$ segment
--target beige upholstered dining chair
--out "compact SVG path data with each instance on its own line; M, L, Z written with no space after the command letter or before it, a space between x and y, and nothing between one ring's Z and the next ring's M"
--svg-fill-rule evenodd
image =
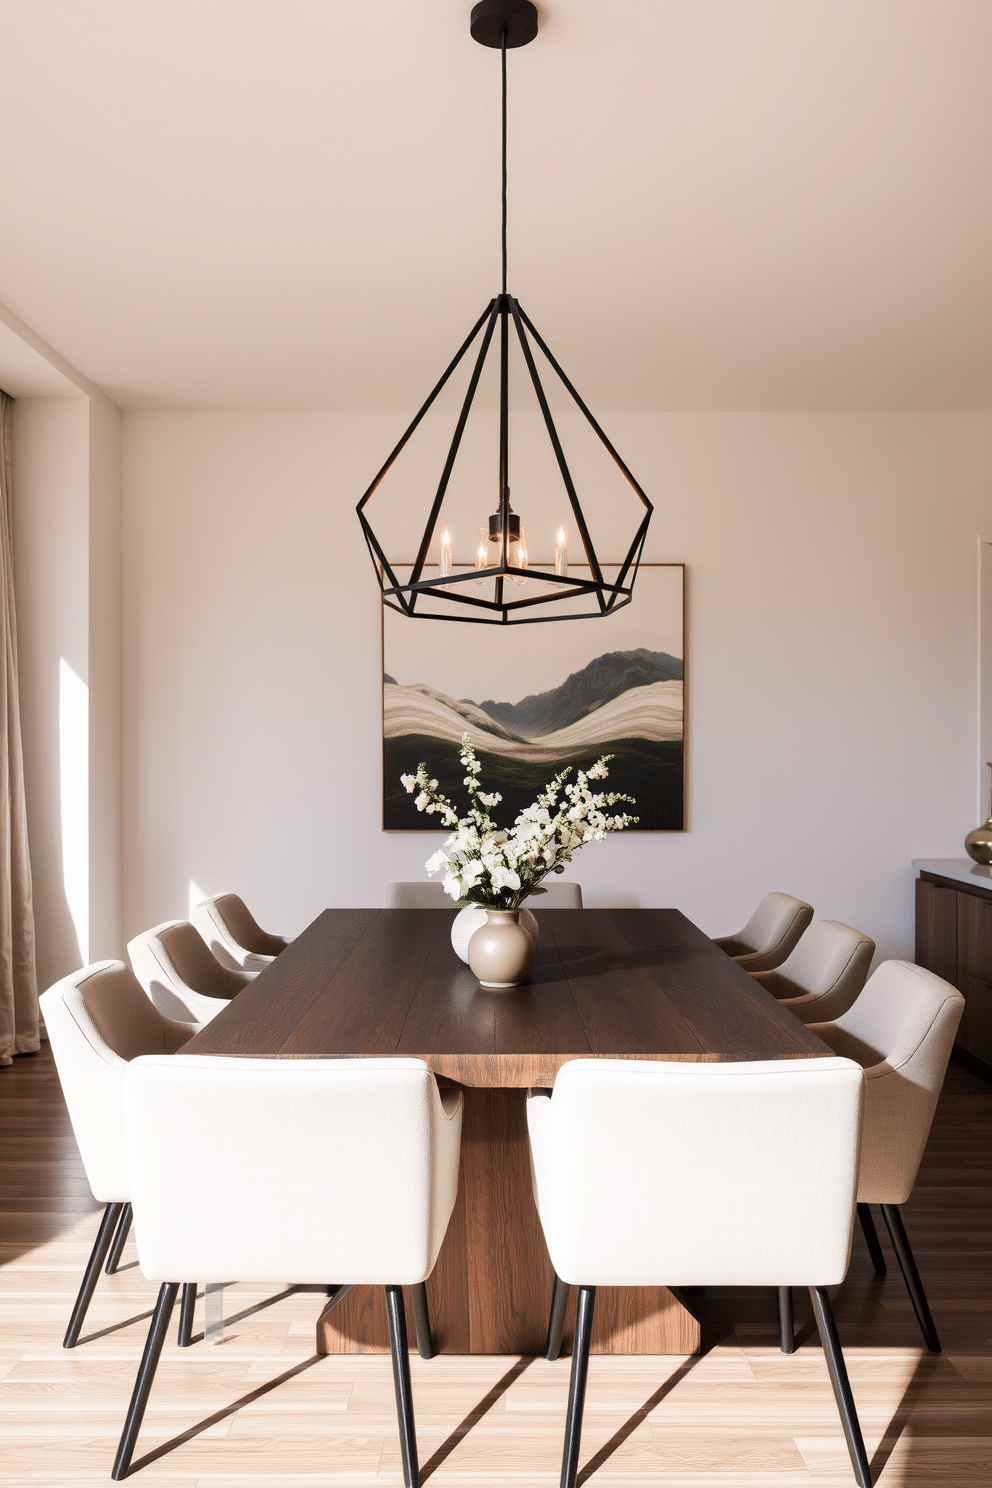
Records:
M827 1058L714 1064L585 1059L569 1061L559 1070L553 1092L530 1091L527 1110L535 1200L555 1275L545 1357L558 1357L569 1286L579 1287L560 1488L575 1488L593 1313L597 1286L808 1286L857 1482L870 1488L870 1469L826 1287L842 1281L848 1268L855 1203L864 1073L850 1058ZM663 1428L664 1408L653 1416L657 1429Z
M423 881L403 881L390 883L386 888L385 905L386 909L452 909L452 902L449 896L445 894L441 882Z
M127 948L134 972L149 998L166 1016L204 1023L213 1018L240 991L253 980L254 973L234 970L221 964L211 952L197 930L189 922L177 920L158 925L131 940Z
M852 1006L865 984L876 946L870 937L839 922L825 920L816 923L807 931L786 961L776 970L751 974L757 982L767 989L804 1023L836 1018Z
M421 1354L433 1353L424 1283L434 1267L456 1199L463 1095L452 1088L441 1092L427 1064L415 1059L280 1060L183 1055L135 1060L126 1073L124 1109L139 1260L143 1276L161 1285L112 1474L116 1481L127 1475L178 1288L176 1278L193 1273L210 1283L236 1276L249 1281L324 1285L330 1276L340 1280L324 1311L330 1310L355 1284L385 1287L404 1481L416 1488L419 1476L402 1287L409 1287Z
M231 969L258 973L290 944L287 938L264 931L258 924L241 898L232 892L203 900L191 910L191 921L216 959Z
M387 886L385 908L439 909L452 907L452 901L444 891L442 884L428 881L393 882ZM575 881L545 882L546 893L531 896L526 902L533 909L579 909L583 907L581 886Z
M833 1021L809 1024L810 1028L839 1055L862 1064L866 1078L866 1102L861 1141L858 1212L876 1272L884 1275L886 1268L869 1206L879 1203L928 1351L940 1352L940 1343L899 1208L912 1193L965 1002L958 990L926 969L905 961L882 962L852 1006Z
M715 938L715 943L744 969L750 972L769 970L781 965L794 949L813 918L813 908L805 902L784 893L772 892L765 896L745 926L736 936Z
M531 895L525 902L533 910L579 909L583 908L582 888L577 882L548 877L541 886L546 891L542 894Z
M106 1206L62 1344L67 1349L76 1345L103 1264L108 1274L115 1272L131 1225L130 1189L124 1136L122 1081L128 1062L141 1055L173 1054L197 1032L197 1025L167 1018L151 1003L131 971L121 961L108 960L89 965L53 985L39 999L74 1134L93 1196ZM183 1346L190 1343L196 1287L191 1283L184 1285L179 1343Z

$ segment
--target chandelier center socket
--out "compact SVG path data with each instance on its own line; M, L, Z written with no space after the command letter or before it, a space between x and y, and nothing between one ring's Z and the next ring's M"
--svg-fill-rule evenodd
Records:
M502 46L504 33L507 50L526 45L536 37L538 30L538 8L529 0L480 0L471 10L470 29L473 39L485 46L498 49Z

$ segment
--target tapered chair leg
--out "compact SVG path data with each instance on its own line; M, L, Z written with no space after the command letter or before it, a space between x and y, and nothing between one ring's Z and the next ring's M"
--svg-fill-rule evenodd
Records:
M872 1263L876 1274L880 1276L887 1274L887 1267L869 1205L858 1203L857 1208L858 1216Z
M579 1287L577 1301L575 1336L573 1348L561 1475L559 1488L575 1488L577 1473L596 1289L592 1287Z
M163 1283L160 1289L130 1402L124 1428L112 1472L112 1480L119 1481L127 1475L167 1331L179 1288L179 1283Z
M394 1382L405 1488L419 1488L419 1468L413 1407L404 1302L402 1288L390 1285L386 1287L386 1297Z
M560 1353L564 1323L570 1288L555 1272L553 1291L545 1349L545 1357L549 1362L557 1359Z
M795 1338L792 1287L779 1287L777 1291L778 1297L778 1313L780 1344L781 1351L785 1354L790 1354L795 1351Z
M183 1348L191 1346L194 1319L197 1288L196 1283L183 1284L182 1289L178 1338L178 1346Z
M860 1488L871 1488L872 1481L870 1468L828 1292L825 1288L809 1287L817 1325L856 1480Z
M416 1338L419 1356L426 1361L434 1357L436 1350L431 1330L430 1318L425 1283L410 1286L411 1307L414 1320Z
M124 1205L120 1203L111 1203L106 1206L104 1213L72 1312L62 1346L68 1350L76 1345L100 1271L112 1242Z
M933 1353L941 1353L941 1346L912 1250L898 1206L882 1204L882 1213L928 1350Z
M107 1258L105 1269L106 1274L115 1274L117 1270L132 1223L132 1205L128 1203L124 1207Z

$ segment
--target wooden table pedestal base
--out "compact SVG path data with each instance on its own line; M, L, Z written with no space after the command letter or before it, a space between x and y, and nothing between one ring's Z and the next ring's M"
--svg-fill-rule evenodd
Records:
M436 1344L448 1354L529 1355L543 1353L554 1277L532 1195L526 1124L524 1089L466 1088L459 1193L443 1247L427 1290ZM598 1289L592 1351L605 1354L688 1354L700 1350L700 1324L663 1288ZM386 1353L389 1347L383 1288L357 1287L317 1329L318 1353ZM574 1315L574 1291L565 1327L563 1351L570 1350ZM414 1327L408 1309L408 1327L412 1344Z

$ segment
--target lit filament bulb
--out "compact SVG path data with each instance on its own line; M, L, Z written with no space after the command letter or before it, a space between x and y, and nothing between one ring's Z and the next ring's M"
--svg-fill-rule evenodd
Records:
M488 540L486 528L479 528L475 560L475 570L479 572L486 569L489 563L487 546ZM477 583L483 586L488 580L480 578Z
M567 575L568 559L568 535L563 525L559 525L555 538L555 575L563 577Z
M440 555L439 566L439 577L444 578L451 576L452 562L452 537L449 529L444 527L439 536L439 551Z
M509 542L509 566L514 568L527 569L528 565L528 557L526 529L521 525L519 529L519 538ZM527 579L519 575L511 575L513 582L522 585L527 583Z

